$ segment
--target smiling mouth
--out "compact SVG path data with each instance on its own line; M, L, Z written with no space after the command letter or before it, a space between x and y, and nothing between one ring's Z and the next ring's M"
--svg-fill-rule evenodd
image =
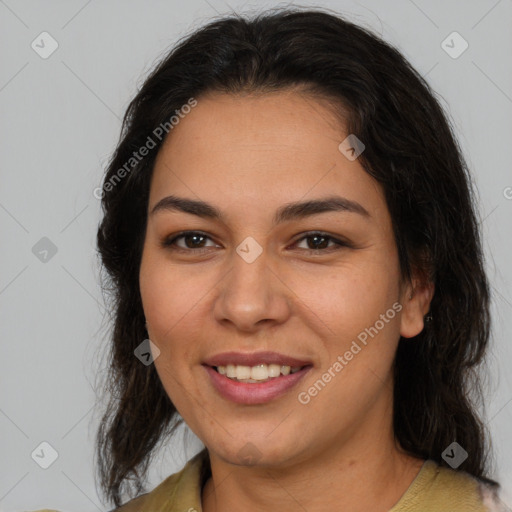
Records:
M222 375L234 381L246 383L263 383L284 376L295 373L310 365L293 367L285 365L271 364L261 364L254 366L235 365L229 364L225 366L213 366L213 369Z

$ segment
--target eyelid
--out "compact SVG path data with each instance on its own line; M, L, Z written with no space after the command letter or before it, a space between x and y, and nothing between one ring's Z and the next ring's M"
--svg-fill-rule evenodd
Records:
M332 235L326 232L316 230L299 233L292 243L294 245L308 238L316 236L322 237L336 245L323 249L298 249L307 253L314 253L318 254L325 253L327 254L342 248L354 248L353 244L342 237ZM164 238L161 243L163 248L172 250L177 252L193 254L194 253L198 254L202 253L209 252L209 247L193 248L186 248L178 247L174 245L177 240L184 237L194 235L200 235L214 242L210 235L201 231L195 230L186 230Z
M292 243L295 244L307 238L316 236L323 237L331 241L340 245L347 246L351 246L351 243L343 237L336 235L332 235L327 232L315 230L310 231L306 231L298 234ZM310 250L313 251L313 249Z
M214 241L210 235L201 231L195 230L185 230L163 238L161 245L165 248L169 248L174 249L174 243L179 239L187 236L198 235L202 236L212 241ZM192 249L185 249L177 246L176 250L180 250L188 252L199 252L204 248Z

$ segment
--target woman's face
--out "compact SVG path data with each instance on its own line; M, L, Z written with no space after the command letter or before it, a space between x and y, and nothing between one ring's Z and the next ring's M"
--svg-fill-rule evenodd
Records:
M423 329L422 306L408 297L412 288L400 286L399 262L389 212L380 186L349 153L344 153L337 147L348 135L326 106L296 92L283 92L254 96L212 95L198 99L198 104L174 127L159 153L151 183L146 237L140 271L140 286L150 340L161 350L154 364L165 389L181 416L211 452L229 463L281 465L332 452L335 447L348 446L357 438L381 440L390 431L392 418L392 364L400 335L411 338ZM350 202L348 207L304 208L286 206L329 198ZM186 212L162 199L171 196L210 205ZM184 231L198 232L179 238L171 245L162 245ZM242 379L263 379L257 382L238 382L224 373ZM221 217L205 214L214 208Z

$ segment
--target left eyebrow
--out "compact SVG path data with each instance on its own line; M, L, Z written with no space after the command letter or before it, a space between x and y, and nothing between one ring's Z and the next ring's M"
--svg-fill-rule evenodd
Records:
M289 203L278 209L273 220L274 225L291 220L303 218L326 212L345 212L359 214L368 220L372 217L367 210L359 203L350 199L338 196L330 196L330 197L302 202Z
M346 212L359 214L368 220L372 217L367 210L358 202L339 196L328 196L330 197L300 202L289 203L279 208L274 215L273 225L297 219L304 218L326 212ZM206 202L170 195L160 200L153 208L150 213L151 216L160 211L179 211L201 217L215 220L219 220L225 223L225 215L216 207Z

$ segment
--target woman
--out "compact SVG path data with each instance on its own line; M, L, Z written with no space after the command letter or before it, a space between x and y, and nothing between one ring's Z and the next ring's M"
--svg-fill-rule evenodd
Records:
M109 381L112 400L99 429L97 443L100 483L106 497L120 511L262 510L439 511L507 510L498 497L498 484L488 477L488 434L469 397L469 389L480 390L476 368L483 359L489 339L489 294L470 175L446 117L427 84L398 51L369 32L327 12L318 10L281 10L254 18L230 17L210 23L182 41L153 71L126 112L121 140L110 163L101 192L104 216L98 231L98 247L113 292L115 320ZM150 493L142 486L152 452L184 420L206 448ZM122 500L122 491L132 491L128 500Z

